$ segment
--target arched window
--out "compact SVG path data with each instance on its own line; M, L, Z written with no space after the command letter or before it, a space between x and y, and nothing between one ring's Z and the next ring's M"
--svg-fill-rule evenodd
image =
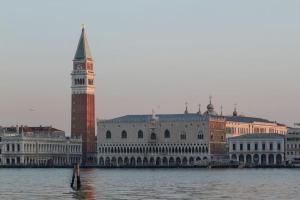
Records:
M143 132L144 131L140 130L138 132L138 138L143 138Z
M127 139L127 133L124 129L121 134L121 138L125 139L126 137Z
M153 131L151 134L151 139L154 140L156 139L156 135Z
M202 134L198 134L198 139L203 139L203 135Z
M181 141L182 140L186 140L186 134L184 133L183 132L180 136Z
M106 133L106 139L111 139L111 132L108 130Z
M167 128L164 133L164 137L166 138L170 138L170 132Z

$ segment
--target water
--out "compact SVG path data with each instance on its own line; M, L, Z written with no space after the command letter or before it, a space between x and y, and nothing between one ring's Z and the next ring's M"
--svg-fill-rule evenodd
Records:
M0 199L88 199L192 199L273 199L300 199L300 169L81 169L82 189L78 192L70 188L72 169L0 169Z

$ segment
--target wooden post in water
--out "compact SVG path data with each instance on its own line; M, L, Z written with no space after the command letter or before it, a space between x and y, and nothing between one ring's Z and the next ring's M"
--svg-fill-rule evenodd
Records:
M77 168L76 172L77 170L77 190L79 190L81 186L80 175L80 165L78 164L76 164Z
M80 168L79 164L75 164L74 166L73 173L72 177L71 186L73 189L75 178L76 177L77 179L77 190L79 190L81 186L80 175Z

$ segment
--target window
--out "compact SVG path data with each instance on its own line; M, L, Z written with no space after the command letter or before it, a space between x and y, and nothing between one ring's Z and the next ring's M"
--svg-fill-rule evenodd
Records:
M92 79L88 79L88 83L89 85L93 85L93 80Z
M198 139L203 139L203 134L198 134Z
M121 138L125 139L126 137L127 139L127 133L124 129L121 134Z
M258 145L259 144L255 143L255 148L256 152L258 149Z
M75 85L85 85L85 79L75 79Z
M243 148L243 144L240 144L240 149L242 152Z
M249 143L247 145L247 150L250 151L251 147Z
M17 150L19 153L20 149L20 144L17 144Z
M273 150L273 143L270 143L269 145L269 149L272 150Z
M0 142L2 142L2 137L0 137Z
M262 146L262 150L265 150L265 143L263 143Z
M180 137L181 140L186 140L186 134L181 134Z
M170 132L167 128L167 130L165 130L164 135L165 138L170 138Z
M143 138L143 132L144 131L140 130L138 132L138 138Z
M156 139L156 135L153 131L151 134L151 139L154 140Z
M111 139L111 132L108 130L106 133L106 139Z
M281 144L279 142L277 145L277 149L280 150L281 150Z
M7 144L6 147L6 151L10 151L9 144Z
M235 152L236 148L236 144L233 144L232 147L232 148Z

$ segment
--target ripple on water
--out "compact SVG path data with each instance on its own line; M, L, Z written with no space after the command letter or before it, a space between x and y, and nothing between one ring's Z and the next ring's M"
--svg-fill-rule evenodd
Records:
M298 181L300 177L300 170L296 169L224 169L220 170L216 169L81 169L82 188L78 191L74 191L69 187L72 173L72 169L0 169L0 199L133 199L131 200L140 199L265 199L269 200L278 199L299 199L300 193L298 186Z

